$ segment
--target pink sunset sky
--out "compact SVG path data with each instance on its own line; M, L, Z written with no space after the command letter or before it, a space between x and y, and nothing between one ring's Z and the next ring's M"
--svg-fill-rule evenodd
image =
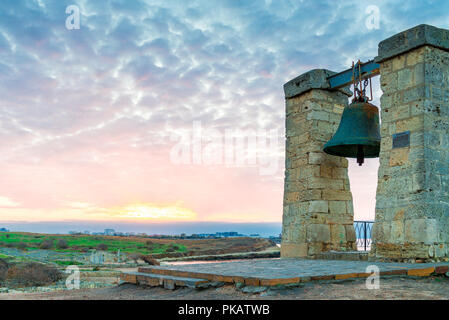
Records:
M157 221L281 222L282 216L284 145L284 83L309 69L322 68L338 71L348 68L353 60L366 61L376 56L378 42L398 32L421 23L449 27L442 10L417 1L400 2L398 7L377 2L380 14L380 28L367 29L365 9L371 3L366 1L263 1L187 1L115 1L103 0L87 1L35 1L0 2L0 221ZM267 167L256 157L256 163L207 163L202 148L200 161L195 162L192 148L189 162L175 162L172 155L180 137L191 134L196 122L209 132L203 139L224 137L227 130L248 130L277 133L277 140L267 148L259 148L256 152L266 154L275 171L261 175L261 167ZM374 210L378 160L369 160L360 168L352 158L349 169L355 208L355 220L374 219ZM80 10L80 29L67 30L67 5L77 5ZM375 104L379 104L380 88L375 80ZM210 153L220 158L219 148Z

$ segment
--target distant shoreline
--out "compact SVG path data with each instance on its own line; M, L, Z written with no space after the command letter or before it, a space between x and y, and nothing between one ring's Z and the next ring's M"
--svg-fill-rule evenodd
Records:
M100 232L110 228L120 232L130 232L152 234L177 235L182 233L189 234L197 234L234 231L243 234L258 234L263 237L278 236L282 230L282 223L239 223L217 222L184 222L162 223L136 222L98 221L91 222L69 221L63 222L0 222L0 228L4 227L14 232L27 232L49 234L67 234L71 231L81 231L88 230L91 232Z

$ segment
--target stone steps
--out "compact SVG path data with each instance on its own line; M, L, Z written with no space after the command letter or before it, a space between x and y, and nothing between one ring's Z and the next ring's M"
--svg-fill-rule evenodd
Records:
M128 283L133 283L133 284L150 286L155 287L163 287L166 289L174 290L177 287L200 288L204 288L216 285L208 280L204 279L181 277L167 275L155 274L147 272L122 272L120 276L121 281Z

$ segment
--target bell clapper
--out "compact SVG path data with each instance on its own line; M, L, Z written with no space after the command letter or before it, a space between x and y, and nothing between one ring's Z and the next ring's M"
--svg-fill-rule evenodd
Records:
M357 145L357 162L361 167L364 162L364 155L363 146L361 145Z

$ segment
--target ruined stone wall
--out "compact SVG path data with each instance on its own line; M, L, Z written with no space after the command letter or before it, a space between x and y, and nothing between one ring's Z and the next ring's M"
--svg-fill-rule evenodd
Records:
M383 92L381 99L381 144L376 201L376 219L373 231L373 246L370 257L377 259L389 259L403 261L419 259L430 260L443 260L449 256L449 55L447 51L430 46L422 46L395 56L381 62L381 88ZM393 148L393 134L410 131L409 146ZM422 29L422 38L426 39L427 29L422 27L413 33L406 34L401 38L412 37L409 43L418 38ZM432 36L439 35L432 29Z
M322 151L324 144L330 139L337 129L343 109L348 104L348 95L338 91L330 91L319 89L313 89L298 95L286 99L286 150L283 219L281 257L312 257L324 251L335 250L339 251L356 250L353 220L353 207L352 198L347 171L348 161L344 158L328 155Z

